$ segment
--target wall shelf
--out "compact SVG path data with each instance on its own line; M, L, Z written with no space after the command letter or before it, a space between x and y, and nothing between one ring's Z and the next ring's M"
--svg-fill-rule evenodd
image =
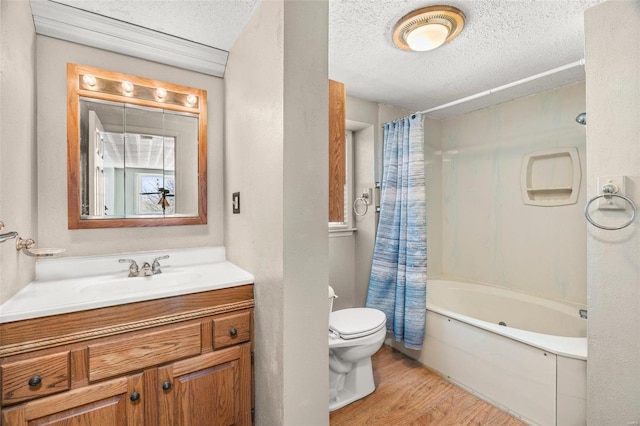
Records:
M524 204L538 206L558 206L576 204L578 195L581 177L581 169L577 150L574 146L533 152L524 156L522 164L521 179L521 190Z

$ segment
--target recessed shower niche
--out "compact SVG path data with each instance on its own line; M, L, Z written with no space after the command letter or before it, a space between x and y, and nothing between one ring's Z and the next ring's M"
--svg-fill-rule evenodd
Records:
M521 189L524 204L538 206L558 206L574 204L577 202L581 177L581 170L577 147L566 147L538 151L527 154L523 157L521 176Z

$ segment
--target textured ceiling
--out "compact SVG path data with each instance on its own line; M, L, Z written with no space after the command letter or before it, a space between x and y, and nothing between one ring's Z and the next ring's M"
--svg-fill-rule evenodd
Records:
M399 18L417 8L443 3L439 1L409 0L330 0L329 70L331 78L345 83L349 94L365 99L402 107L415 111L425 110L541 73L582 59L584 54L583 11L600 0L519 0L446 1L446 4L460 8L466 15L465 27L457 38L436 50L425 52L409 52L396 49L391 40L392 29ZM431 114L443 118L511 99L584 79L582 66L526 85L516 88Z
M259 0L54 0L55 2L67 5L136 25L227 51L230 50L235 40L240 33Z
M402 0L329 0L329 78L344 82L350 95L415 111L426 110L582 60L584 53L583 14L585 9L603 0L458 0L446 1ZM61 3L224 50L229 51L259 0L55 0ZM391 42L392 29L399 18L420 7L444 3L461 9L467 15L464 30L455 40L433 51L417 53L398 50ZM446 118L491 105L575 82L584 80L584 67L578 66L543 78L429 114L437 118Z

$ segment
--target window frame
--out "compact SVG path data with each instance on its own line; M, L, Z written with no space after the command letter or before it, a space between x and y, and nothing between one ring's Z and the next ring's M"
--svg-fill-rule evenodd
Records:
M352 235L355 230L355 220L352 206L354 197L354 132L350 130L345 130L345 170L344 211L345 222L328 222L330 236L343 236Z

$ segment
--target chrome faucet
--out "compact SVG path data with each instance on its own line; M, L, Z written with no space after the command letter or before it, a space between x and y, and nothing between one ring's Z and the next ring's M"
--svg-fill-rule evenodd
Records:
M119 263L125 263L129 262L130 264L128 277L137 277L139 272L139 268L135 260L131 259L119 259Z
M159 274L161 273L161 266L159 262L161 260L169 258L169 255L166 255L155 258L151 264L148 262L144 262L140 268L134 259L119 259L120 264L130 262L129 273L128 277L149 276Z
M161 267L159 260L162 260L167 259L171 256L167 255L165 255L154 259L151 267L152 273L153 275L162 273L160 266Z
M151 265L147 262L144 262L144 263L140 269L139 274L140 275L145 276L149 276L153 275L152 269Z

